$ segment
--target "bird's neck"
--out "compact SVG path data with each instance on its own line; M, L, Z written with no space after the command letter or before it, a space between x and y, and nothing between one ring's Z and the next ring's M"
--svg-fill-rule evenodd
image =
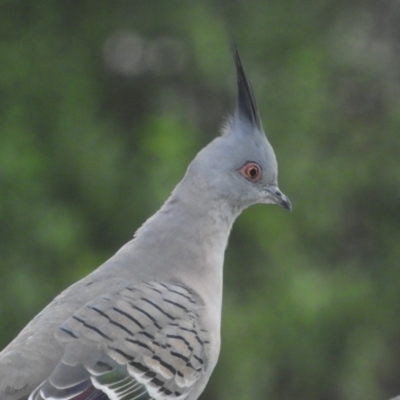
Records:
M158 212L146 221L136 234L135 239L141 246L157 242L158 248L167 254L171 252L175 257L179 253L186 253L192 257L206 256L211 253L223 254L225 250L233 223L240 212L230 208L226 202L208 198L203 194L198 196L198 201L187 201L187 197L178 191L174 191Z
M234 221L239 214L241 210L232 210L225 201L214 198L206 193L213 193L200 186L196 187L182 183L174 191L170 197L156 214L148 220L137 232L134 239L131 243L131 253L137 260L146 261L146 276L152 275L153 270L156 277L162 279L171 276L177 276L197 283L199 292L208 291L220 297L222 290L222 275L224 255L231 229Z

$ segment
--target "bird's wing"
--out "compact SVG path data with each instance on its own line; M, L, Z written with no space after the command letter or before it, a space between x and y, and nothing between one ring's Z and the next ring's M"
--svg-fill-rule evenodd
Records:
M48 379L39 386L30 396L29 400L102 400L108 398L112 400L185 399L199 380L204 376L207 368L209 345L208 333L203 329L199 311L204 307L198 295L179 283L164 283L152 281L129 285L117 293L105 294L86 304L61 325L56 334L58 339L65 344L65 351L61 360Z

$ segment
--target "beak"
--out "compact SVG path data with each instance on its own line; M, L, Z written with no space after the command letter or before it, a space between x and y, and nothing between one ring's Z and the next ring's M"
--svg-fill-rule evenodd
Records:
M292 211L292 206L290 201L280 190L277 186L269 186L266 190L269 195L269 197L271 201L277 204L290 211Z

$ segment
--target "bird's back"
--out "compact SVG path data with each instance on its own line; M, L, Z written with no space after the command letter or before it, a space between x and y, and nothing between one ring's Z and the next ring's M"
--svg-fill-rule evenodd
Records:
M105 289L109 290L113 286L117 287L122 283L119 281L102 283L97 281L91 284L95 279L95 274L91 274L68 288L59 295L26 326L21 332L0 354L0 400L18 400L26 399L33 390L48 377L60 359L63 353L63 346L56 338L54 334L57 328L74 312L92 298L101 294ZM92 285L91 291L86 290Z

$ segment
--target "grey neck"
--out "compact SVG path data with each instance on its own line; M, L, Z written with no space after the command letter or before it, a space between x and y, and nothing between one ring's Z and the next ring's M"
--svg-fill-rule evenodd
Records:
M200 277L204 280L204 274L217 275L222 278L222 269L225 250L233 223L242 210L233 210L221 199L212 198L213 192L197 181L195 186L184 179L175 189L169 198L157 213L147 220L137 232L134 239L118 252L129 258L129 262L133 267L137 262L146 263L146 277L151 276L153 272L159 279L161 275L170 276L189 276L193 278Z
M174 242L183 251L195 250L194 248L212 248L216 251L224 252L233 223L242 210L233 210L224 200L211 197L213 192L203 187L194 187L183 180L176 188L158 212L145 223L138 231L135 236L137 241L143 246L150 241L159 240L160 249L166 252L170 250L177 252L178 248L173 246ZM161 246L165 243L166 247Z

